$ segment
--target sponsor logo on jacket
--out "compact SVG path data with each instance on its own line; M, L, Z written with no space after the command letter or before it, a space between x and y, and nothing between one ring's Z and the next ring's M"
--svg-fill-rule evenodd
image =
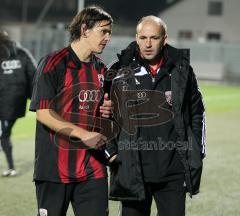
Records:
M15 69L18 69L22 67L22 65L20 60L6 60L8 61L4 61L1 63L1 67L3 71L3 74L12 74Z

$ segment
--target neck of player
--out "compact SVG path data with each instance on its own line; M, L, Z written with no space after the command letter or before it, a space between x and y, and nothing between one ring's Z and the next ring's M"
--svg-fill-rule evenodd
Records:
M78 57L80 61L85 62L90 62L92 58L92 53L91 49L87 46L89 44L84 42L81 40L77 40L79 41L75 41L71 43L71 47Z

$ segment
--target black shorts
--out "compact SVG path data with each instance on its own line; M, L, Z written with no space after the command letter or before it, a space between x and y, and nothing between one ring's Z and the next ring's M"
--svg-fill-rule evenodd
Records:
M38 216L65 216L70 202L71 202L72 206L75 216L108 216L108 183L106 178L99 179L95 179L77 183L71 183L67 184L50 182L46 181L35 181L36 188L36 192L38 208Z

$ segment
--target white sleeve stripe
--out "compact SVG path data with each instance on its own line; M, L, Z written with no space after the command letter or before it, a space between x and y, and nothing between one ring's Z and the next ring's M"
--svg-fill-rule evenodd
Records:
M202 146L202 154L206 155L206 121L205 112L203 113L202 128L202 144L201 142Z

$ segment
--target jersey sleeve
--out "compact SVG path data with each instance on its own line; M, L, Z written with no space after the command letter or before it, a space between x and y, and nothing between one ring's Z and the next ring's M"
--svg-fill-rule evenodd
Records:
M34 77L33 86L32 96L30 106L30 111L35 111L41 109L49 109L51 106L51 101L56 97L57 93L57 74L55 69L48 70L48 62L47 58L43 58L40 62L37 68L37 70Z

